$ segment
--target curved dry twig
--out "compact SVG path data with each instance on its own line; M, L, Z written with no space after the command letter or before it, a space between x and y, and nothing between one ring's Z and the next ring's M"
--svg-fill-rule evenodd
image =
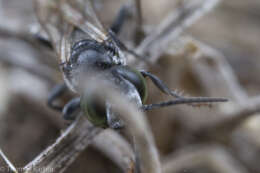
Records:
M195 146L186 148L171 156L167 158L163 165L162 166L163 173L177 173L183 170L195 167L201 165L207 165L208 168L210 172L214 172L229 173L247 173L247 170L232 157L223 147L214 145L212 146Z
M221 53L207 45L191 37L185 36L187 37L183 37L178 41L184 42L183 45L186 45L191 43L195 45L198 49L197 48L198 52L192 56L191 55L193 61L191 61L192 65L191 66L192 69L195 74L199 74L198 76L204 85L206 89L212 92L214 92L213 87L214 89L214 85L222 87L217 90L220 90L225 91L227 96L229 96L237 103L243 105L246 101L248 98L248 96L244 89L243 89L239 83L237 78L232 68L225 58ZM216 81L215 78L211 78L216 74L215 69L220 77L221 81L221 85L216 85ZM210 63L206 63L200 62L200 60L205 62L209 62ZM196 61L196 63L192 63L192 62ZM213 69L214 66L214 71Z
M98 88L98 91L99 97L104 98L104 96L109 99L113 105L117 105L115 108L115 110L118 114L120 118L124 121L129 132L133 135L134 139L134 144L135 144L137 148L137 152L141 152L140 153L136 153L138 157L140 157L141 172L148 173L160 173L161 169L158 152L154 142L153 136L152 134L146 118L142 112L135 106L124 99L117 93L113 91L106 92L104 93L105 89ZM108 90L107 87L106 90Z
M2 157L8 167L6 170L11 170L7 172L9 172L12 171L10 172L18 173L17 169L15 167L12 163L3 152L0 148L0 157Z
M139 28L142 28L143 26L143 20L142 11L141 0L134 0L136 11L137 17L137 21L136 22Z
M189 36L185 36L180 38L174 43L176 47L185 51L187 45L193 44L197 49L197 51L189 56L191 58L190 65L191 69L196 75L210 95L220 94L227 95L232 98L233 102L229 104L227 109L224 105L222 111L223 116L217 121L212 122L205 125L194 131L194 134L208 138L214 138L214 140L222 140L228 137L233 131L237 127L248 118L255 115L260 112L260 97L249 98L245 90L240 85L232 68L221 53L205 44ZM174 54L172 50L169 54ZM217 90L215 86L219 86Z
M246 104L242 106L238 105L234 106L236 111L235 111L231 113L224 113L225 115L223 119L222 117L219 121L215 121L206 125L195 131L195 133L202 136L203 135L207 138L214 138L215 140L219 140L221 141L229 136L233 131L235 129L243 122L247 119L251 117L260 113L260 96L254 98L248 99ZM215 133L214 137L211 135Z
M189 1L188 3L184 3L179 6L180 7L167 16L159 26L147 36L137 48L137 54L149 57L149 61L154 62L168 49L168 45L182 33L186 28L190 26L213 8L219 3L219 0L198 0L194 1Z
M53 169L57 172L62 172L74 161L81 151L85 149L93 140L93 144L109 156L123 169L127 167L133 158L133 152L127 147L128 145L122 143L125 149L118 153L120 149L113 153L111 148L105 147L101 140L99 141L99 137L93 139L101 130L92 126L87 120L80 121L81 117L71 125L57 140L53 145L48 148L35 159L25 167L27 172L36 172L40 169ZM217 4L218 0L209 0L207 1L197 1L198 4L195 3L183 5L177 12L173 12L158 28L141 43L137 50L142 55L150 54L154 56L150 59L155 62L163 52L164 53L167 48L168 43L178 37L183 30L189 26L213 7ZM160 167L160 163L158 153L154 143L153 137L144 115L134 107L113 94L113 96L109 95L112 101L118 105L117 110L120 114L121 118L124 119L127 124L129 129L135 138L136 144L140 153L142 172L157 173L161 172ZM123 157L124 153L127 153L126 161L123 161L119 159ZM113 142L112 137L108 139L106 142ZM104 132L109 133L108 136L113 134L110 132ZM114 144L115 149L118 147Z
M47 170L60 173L65 171L67 168L77 157L93 140L94 137L101 132L101 128L97 128L92 125L81 116L79 116L78 119L73 122L62 134L56 141L55 143L50 146L32 161L23 168L26 173L35 173L40 171L38 170Z
M25 173L37 172L42 169L47 170L52 170L56 172L61 172L65 171L68 166L74 161L81 151L83 151L93 140L96 135L101 132L101 129L94 127L87 121L81 116L73 123L66 130L57 140L54 144L49 147L30 163L24 167ZM144 115L133 106L126 101L121 98L118 93L112 92L108 92L107 87L106 90L98 90L99 94L103 94L102 97L107 96L112 103L117 105L116 110L127 125L128 129L134 137L139 152L141 162L141 166L142 172L157 173L161 172L160 168L160 164L159 157L157 150L154 143L153 137L146 119ZM129 156L132 152L129 148L128 151L121 152L122 156L118 158L115 158L115 162L120 163L120 165L127 166L125 169L126 171L129 167L129 163L133 160L129 160ZM115 152L106 150L109 156L113 155L116 157L118 157L117 149ZM126 159L128 160L122 162L117 159L122 158L127 155ZM100 143L102 141L96 141L96 146L98 142L100 146L103 147Z
M123 172L127 172L130 168L131 169L135 159L134 153L129 143L120 135L115 131L108 129L107 129L99 135L98 136L94 138L92 145L91 143L92 146L100 151L116 164L116 165L120 167Z

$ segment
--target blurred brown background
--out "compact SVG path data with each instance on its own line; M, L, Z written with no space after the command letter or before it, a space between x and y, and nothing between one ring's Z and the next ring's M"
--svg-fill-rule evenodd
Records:
M49 109L46 105L46 101L48 92L54 84L62 81L61 73L57 72L58 64L53 60L48 60L50 52L42 55L32 46L18 38L12 37L0 32L0 56L9 59L14 58L18 64L28 66L43 66L38 70L47 71L46 76L51 75L56 81L47 81L34 75L5 61L0 63L0 147L14 163L17 167L21 167L30 161L49 145L53 143L60 133L61 129L66 127L66 123L62 119L61 115ZM260 94L260 80L258 76L260 68L260 0L230 0L223 2L213 11L206 15L184 33L190 35L223 53L232 67L240 83L250 97ZM148 113L148 117L163 161L173 153L185 152L187 148L199 145L216 146L224 150L223 160L228 158L233 161L230 165L239 165L244 172L255 173L260 172L259 162L260 158L260 117L256 116L244 122L235 130L225 142L219 143L213 140L206 139L205 141L198 136L192 136L190 131L219 118L222 114L217 110L218 105L211 108L194 108L186 106L178 106L155 110ZM197 95L208 96L208 92L201 85L196 75L192 73L185 60L165 55L158 62L162 68L149 69L167 83L171 88L175 88L189 95ZM29 30L36 21L31 0L0 0L0 26L12 32L25 31ZM109 159L90 146L78 159L67 172L84 173L113 173L121 171ZM144 22L150 26L156 26L170 11L174 10L178 0L143 0ZM103 6L99 7L100 16L107 25L111 22L123 0L106 0ZM178 172L186 173L215 173L222 172L207 164L202 163ZM149 103L157 102L166 98L149 82ZM219 96L226 97L221 92ZM4 164L0 160L0 167ZM189 126L185 125L188 121Z

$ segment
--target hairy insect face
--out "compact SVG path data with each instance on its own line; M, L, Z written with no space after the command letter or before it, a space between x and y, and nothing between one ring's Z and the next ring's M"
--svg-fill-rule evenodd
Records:
M115 56L118 56L117 52L111 47L105 45L94 40L84 40L77 42L71 49L71 55L69 61L63 66L64 76L68 85L71 86L72 89L77 91L82 80L83 79L87 77L90 78L103 71L112 67L120 64L115 63L113 60Z
M83 68L91 70L103 70L109 68L114 65L118 65L117 64L113 62L113 57L118 55L117 54L116 50L101 43L99 43L93 40L82 40L77 43L72 47L72 51L70 61L69 63L81 67L83 66Z

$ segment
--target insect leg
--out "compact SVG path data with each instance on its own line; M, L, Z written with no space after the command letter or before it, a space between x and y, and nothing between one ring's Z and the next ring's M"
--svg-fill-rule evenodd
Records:
M140 71L143 76L145 77L149 77L151 80L159 90L166 94L172 96L176 98L184 98L184 97L180 95L176 92L169 89L166 85L167 84L162 83L164 82L156 76L148 72L144 71Z
M158 108L171 106L181 104L193 104L200 103L198 104L205 103L220 102L224 102L228 101L227 99L223 98L217 98L199 97L188 97L186 98L178 98L174 100L171 100L163 102L153 104L143 105L141 108L142 110L147 111L149 110Z
M48 97L47 105L53 109L58 111L62 111L63 107L55 104L53 103L59 98L60 98L63 93L65 93L65 92L67 89L66 85L65 84L65 83L57 85L51 90L51 91Z
M123 5L120 9L116 17L116 18L110 28L116 35L121 31L123 24L124 26L125 20L129 17L130 17L131 14L129 10L129 7L125 5Z
M165 102L155 103L157 104L143 105L142 108L144 110L149 110L157 108L170 106L180 104L190 104L188 105L196 106L196 104L201 104L203 103L207 105L214 102L224 102L228 101L227 99L223 98L219 98L201 97L186 97L182 96L175 92L171 90L156 76L148 72L144 71L140 71L143 76L145 77L149 77L156 86L161 91L166 94L172 96L176 98L177 99L167 101Z
M76 97L78 98L75 98L69 101L64 107L62 111L63 115L63 118L66 120L74 120L78 114L77 114L80 109L80 97Z
M138 59L139 59L147 63L148 64L150 64L151 63L147 60L149 59L144 57L140 55L139 55L133 50L127 48L124 44L124 43L119 40L116 36L120 31L127 18L131 17L133 15L130 8L131 8L131 6L123 5L120 10L114 22L113 23L110 28L109 33L113 40L119 47L121 49L131 54Z

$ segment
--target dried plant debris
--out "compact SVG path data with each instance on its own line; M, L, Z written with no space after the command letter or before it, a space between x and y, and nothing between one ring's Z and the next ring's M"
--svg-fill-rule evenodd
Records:
M85 172L164 173L195 173L199 172L226 173L253 173L260 172L259 159L259 120L260 102L258 81L259 63L258 57L260 53L258 48L259 22L258 10L260 6L257 0L244 1L240 0L224 2L217 0L181 0L175 1L123 0L64 0L60 1L42 0L0 0L0 103L0 172ZM47 105L48 93L54 85L63 82L63 76L67 85L59 85L49 98L48 105L59 111L52 111ZM76 68L83 64L90 69L87 74ZM100 56L93 64L90 55ZM105 75L98 79L93 77ZM101 111L105 116L99 116Z

